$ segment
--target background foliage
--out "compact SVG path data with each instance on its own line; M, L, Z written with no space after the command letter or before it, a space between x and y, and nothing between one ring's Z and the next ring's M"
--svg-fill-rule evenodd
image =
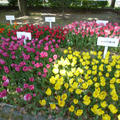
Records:
M38 7L42 6L55 7L60 7L58 8L65 7L70 7L74 8L72 7L77 8L75 7L79 8L81 7L84 8L90 8L105 7L108 3L108 1L99 1L85 0L47 0L49 1L43 0L27 0L27 6L30 7ZM8 4L11 6L16 6L17 4L17 0L7 0L11 3Z

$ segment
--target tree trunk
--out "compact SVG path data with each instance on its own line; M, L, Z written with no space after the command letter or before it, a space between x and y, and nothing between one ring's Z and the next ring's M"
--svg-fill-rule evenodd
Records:
M65 11L63 7L62 14L63 20L65 17Z
M43 0L43 7L45 7L45 2L47 1Z
M18 0L18 4L19 10L22 16L23 16L27 15L26 6L26 0Z
M63 4L61 8L62 8L62 16L64 20L65 18L65 3L63 1Z
M111 5L112 8L114 8L116 0L112 0Z

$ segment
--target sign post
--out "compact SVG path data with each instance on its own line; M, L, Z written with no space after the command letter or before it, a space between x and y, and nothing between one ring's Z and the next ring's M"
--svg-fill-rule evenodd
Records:
M52 22L55 22L55 17L45 17L45 22L49 22L49 25L51 29L52 27Z
M108 50L108 46L105 46L104 51L103 57L104 59Z
M104 51L103 57L104 59L108 50L108 47L118 47L119 41L119 39L114 38L102 37L98 37L97 44L99 46L105 46Z
M11 25L13 24L12 21L13 20L15 20L15 17L12 15L6 15L6 20L9 20Z

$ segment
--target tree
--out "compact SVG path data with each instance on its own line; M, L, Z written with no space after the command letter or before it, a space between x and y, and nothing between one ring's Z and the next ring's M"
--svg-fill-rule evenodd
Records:
M111 5L112 8L114 8L116 0L112 0Z
M28 15L27 14L27 7L26 0L18 0L18 4L19 10L22 16Z
M65 9L68 7L69 7L73 0L49 0L49 4L50 3L52 7L56 7L59 8L62 12L63 18L65 18L64 13Z

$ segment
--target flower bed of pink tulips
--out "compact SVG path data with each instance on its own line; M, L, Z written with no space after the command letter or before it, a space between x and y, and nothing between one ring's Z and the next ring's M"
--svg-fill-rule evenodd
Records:
M120 40L120 27L118 23L113 23L115 24L109 23L107 23L104 27L104 24L100 23L102 24L97 24L96 21L92 21L88 22L84 21L77 22L77 21L65 26L64 28L65 28L69 29L69 33L67 34L66 39L64 42L64 45L67 46L75 46L75 47L83 49L84 48L88 48L96 50L98 49L101 50L102 48L97 46L97 39L98 37L102 37L119 38ZM119 50L119 48L114 48L114 50ZM120 44L119 45L120 47Z
M67 32L66 28L64 30L60 27L58 27L51 29L49 27L41 26L26 25L22 27L21 27L17 30L12 30L8 32L8 38L4 38L4 37L1 38L0 51L0 87L0 101L5 102L11 104L18 104L21 106L28 105L29 107L27 108L31 108L35 109L35 107L42 95L42 90L47 81L47 77L49 77L49 72L52 68L51 69L51 64L58 58L60 54L59 49L59 44L65 39L65 35ZM28 40L26 45L24 45L24 35L21 39L17 39L16 34L17 31L24 31L31 32L32 34L32 40L30 41Z

